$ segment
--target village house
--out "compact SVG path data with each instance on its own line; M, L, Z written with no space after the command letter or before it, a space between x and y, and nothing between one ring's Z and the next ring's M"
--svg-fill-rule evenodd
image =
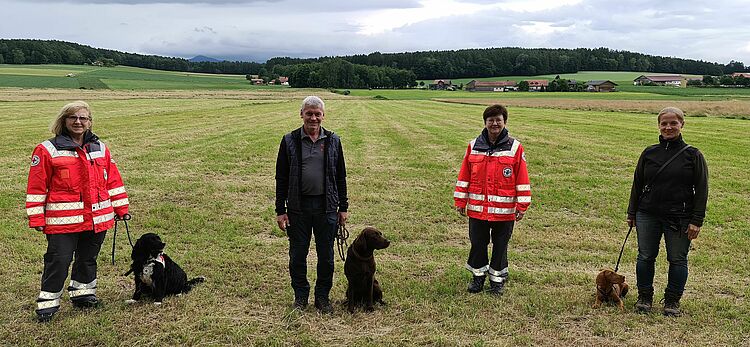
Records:
M483 81L471 80L465 87L467 91L483 91L498 92L513 91L517 90L517 82L513 81Z
M744 73L736 72L732 74L732 77L735 78L741 76L746 78L750 78L750 73Z
M642 75L634 80L634 85L650 85L648 84L658 85L680 87L687 87L687 79L681 75Z
M586 90L590 92L611 92L616 91L617 84L611 81L607 80L594 80L586 82L586 86L587 84Z
M428 89L435 90L453 90L454 88L452 84L451 80L443 79L435 79L433 83L428 85Z
M284 85L287 86L289 85L288 78L289 77L283 76L279 76L278 79L280 83L280 85Z
M258 85L262 85L264 82L264 80L260 78L253 78L249 81L251 81L251 84Z
M526 80L527 83L528 81L529 87L529 91L541 91L545 90L548 86L550 81L546 80Z

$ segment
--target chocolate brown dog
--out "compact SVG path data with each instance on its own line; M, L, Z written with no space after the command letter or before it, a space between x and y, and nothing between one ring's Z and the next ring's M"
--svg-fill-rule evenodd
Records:
M365 311L373 311L375 302L385 305L385 303L382 299L382 291L378 282L374 277L376 269L374 257L374 250L387 248L390 243L379 230L373 227L366 227L354 241L348 249L344 267L344 271L348 281L348 286L346 295L347 299L348 311L352 314L357 306L364 306Z
M599 308L603 302L611 302L617 304L622 312L624 309L624 305L622 300L628 292L628 286L625 282L625 276L617 274L617 273L610 269L604 269L596 276L596 299L592 308Z

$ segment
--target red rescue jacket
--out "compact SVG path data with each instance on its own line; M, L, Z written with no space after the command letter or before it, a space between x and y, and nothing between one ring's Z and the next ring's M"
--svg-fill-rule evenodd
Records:
M531 203L531 197L530 184L523 147L520 142L508 136L507 131L504 129L495 145L490 145L485 131L478 137L470 142L465 154L455 187L454 195L455 207L466 208L467 215L472 218L489 221L514 221L516 211L525 212Z
M83 146L79 146L68 136L60 135L39 144L33 152L27 187L26 207L30 228L44 227L44 234L72 233L93 230L97 233L113 227L115 215L122 216L128 213L128 199L121 176L108 148L92 132L86 132Z

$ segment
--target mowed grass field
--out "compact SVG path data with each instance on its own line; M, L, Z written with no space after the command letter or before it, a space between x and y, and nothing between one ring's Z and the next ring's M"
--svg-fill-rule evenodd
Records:
M288 275L288 241L274 221L275 160L281 135L299 126L299 100L251 100L212 98L171 99L142 97L115 101L103 94L89 100L94 110L94 129L109 146L123 174L130 197L133 237L155 231L167 242L166 252L192 276L206 275L207 281L182 298L169 297L160 308L144 302L130 307L122 302L133 293L132 279L121 276L128 269L130 248L122 228L118 234L116 265L110 265L111 231L99 257L98 294L105 305L87 313L72 309L65 293L62 308L51 324L37 325L33 315L46 243L42 234L27 228L24 205L29 159L34 146L50 136L46 128L64 101L0 101L0 119L6 128L0 166L0 262L4 280L0 285L0 341L7 345L124 345L391 346L414 345L445 346L582 346L605 345L640 346L749 346L750 326L750 213L750 137L750 121L715 117L688 117L684 138L704 153L710 169L710 193L706 223L690 254L690 276L682 304L683 318L633 314L634 292L627 295L625 313L612 306L594 310L594 277L602 267L614 267L627 228L624 221L633 168L643 148L657 141L656 114L510 106L509 131L525 145L534 201L524 220L517 224L509 246L510 279L504 297L466 293L470 273L464 269L469 246L466 220L452 210L452 196L457 172L467 144L482 128L481 114L485 106L421 100L373 100L330 95L316 90L328 101L325 126L342 136L348 170L351 241L364 226L374 225L393 241L390 248L376 252L378 275L388 306L351 315L340 305L331 316L319 315L312 307L302 313L291 310L293 296ZM619 271L635 286L636 237L630 235ZM347 287L342 263L337 257L332 300L342 301ZM663 250L657 261L656 302L661 299L666 280L666 260ZM310 280L316 278L313 247L308 261Z
M146 69L125 66L105 67L74 65L22 65L0 64L0 87L99 89L126 90L248 90L278 89L282 86L254 86L242 75L231 75L192 73ZM72 77L66 76L72 73Z

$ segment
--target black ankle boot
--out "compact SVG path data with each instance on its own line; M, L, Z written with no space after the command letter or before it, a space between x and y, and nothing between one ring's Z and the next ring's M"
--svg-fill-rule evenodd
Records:
M505 281L499 282L490 281L490 286L487 292L491 294L499 296L503 294L504 290Z
M682 294L672 293L674 292L665 291L664 302L663 314L666 316L670 316L679 317L681 314L679 301L680 301Z
M653 287L648 288L638 288L638 297L637 301L635 305L635 309L637 313L650 313L652 309L653 299Z
M478 293L482 291L483 289L484 284L486 276L473 276L473 278L468 287L467 290L470 293Z

